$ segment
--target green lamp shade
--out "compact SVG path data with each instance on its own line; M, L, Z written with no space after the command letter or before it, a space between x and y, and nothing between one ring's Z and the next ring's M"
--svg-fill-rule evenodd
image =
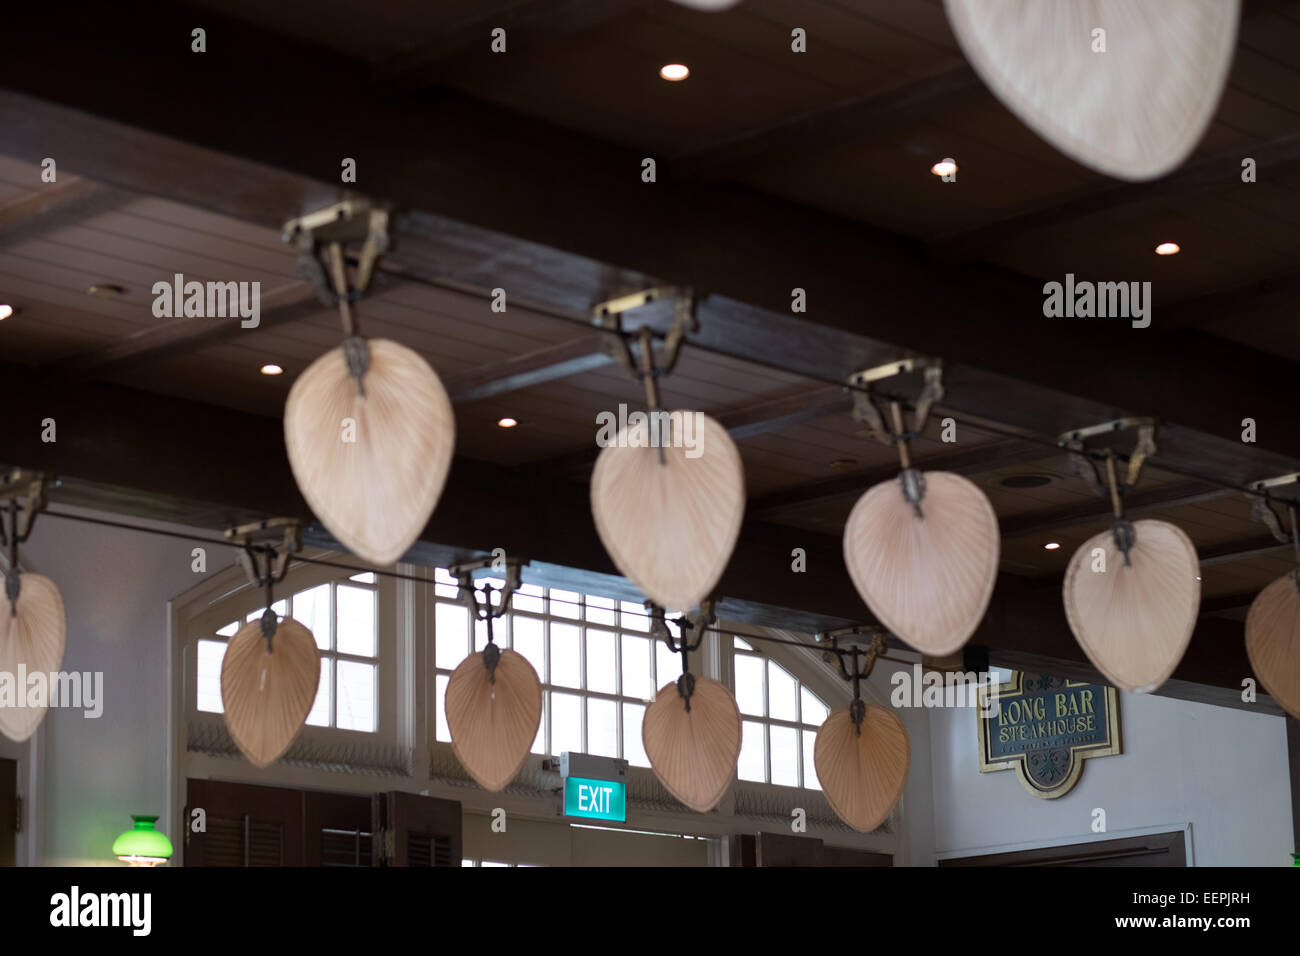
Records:
M158 816L132 815L134 827L118 836L113 844L112 853L120 859L134 865L157 865L164 862L173 855L173 847L169 839L154 828Z

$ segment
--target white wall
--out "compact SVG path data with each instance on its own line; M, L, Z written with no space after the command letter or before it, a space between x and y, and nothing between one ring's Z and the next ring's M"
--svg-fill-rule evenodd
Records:
M1052 800L1037 799L1022 787L1014 770L979 773L977 728L974 709L937 709L929 711L933 790L933 850L939 855L1019 848L1020 843L1063 844L1098 838L1091 830L1093 808L1106 810L1107 836L1117 839L1134 830L1179 829L1191 823L1191 861L1200 866L1255 865L1290 865L1293 840L1284 718L1155 696L1120 693L1119 709L1123 733L1123 754L1086 760L1080 781L1068 795Z
M39 806L37 861L46 865L118 865L110 851L114 837L131 827L131 813L165 816L170 792L167 777L169 702L168 601L203 579L191 570L192 542L75 522L46 515L38 518L30 543L21 550L21 564L52 579L62 593L67 615L68 637L63 666L64 671L103 671L103 717L87 720L79 710L50 709L41 725L44 759L38 770ZM230 548L208 547L208 572L227 568L232 561Z

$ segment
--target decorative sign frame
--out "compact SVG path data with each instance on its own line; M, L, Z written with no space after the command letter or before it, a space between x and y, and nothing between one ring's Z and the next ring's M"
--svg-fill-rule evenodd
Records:
M982 773L1014 768L1022 785L1036 797L1055 800L1069 792L1079 780L1085 759L1122 753L1117 691L1113 687L1036 674L1013 671L1009 682L997 687L993 714L989 716L988 688L980 687L976 719L979 735L979 768Z

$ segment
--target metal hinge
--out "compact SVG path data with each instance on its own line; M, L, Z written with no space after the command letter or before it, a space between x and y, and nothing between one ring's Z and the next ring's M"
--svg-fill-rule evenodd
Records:
M396 852L395 831L388 829L380 829L374 834L372 845L380 863L386 863L395 858Z

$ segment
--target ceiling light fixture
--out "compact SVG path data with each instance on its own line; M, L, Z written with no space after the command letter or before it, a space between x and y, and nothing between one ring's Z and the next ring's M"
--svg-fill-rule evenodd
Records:
M14 306L7 304L0 304L0 322L14 314Z
M264 375L273 376L282 374L283 370L279 365L273 364L266 364L261 367L260 372Z
M1162 242L1156 246L1154 251L1158 255L1165 256L1178 254L1181 248L1178 243L1170 242Z
M676 63L665 64L660 70L659 74L663 79L672 82L677 82L685 79L690 75L690 71L688 67L682 64Z
M946 176L951 175L957 172L958 167L954 160L950 158L946 158L932 165L930 171L937 176Z
M1052 550L1058 550L1061 546L1059 542L1049 542L1044 545L1044 549L1051 551Z
M511 417L503 417L498 420L497 425L502 428L512 428L517 426L518 424L517 420Z

